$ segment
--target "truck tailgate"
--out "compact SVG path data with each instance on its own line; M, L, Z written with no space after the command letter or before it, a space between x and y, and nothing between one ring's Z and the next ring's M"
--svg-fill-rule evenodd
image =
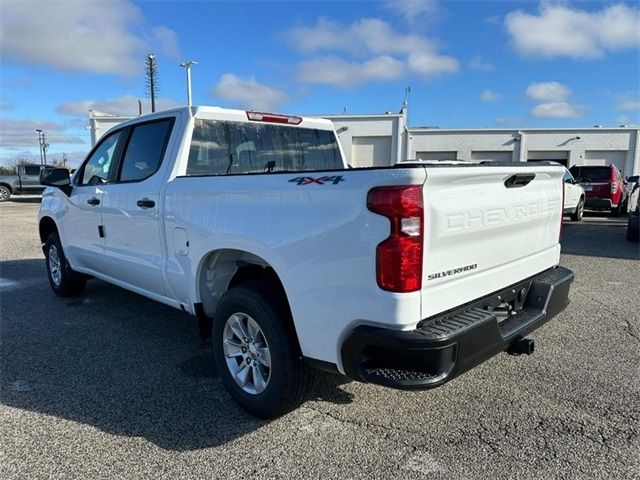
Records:
M558 166L483 166L426 167L427 177L424 186L424 212L425 220L421 318L426 318L489 294L550 268L558 263L560 251L561 206L563 196L562 167Z

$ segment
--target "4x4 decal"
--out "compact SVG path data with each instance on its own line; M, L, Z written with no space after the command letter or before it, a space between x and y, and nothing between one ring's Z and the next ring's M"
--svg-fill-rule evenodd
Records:
M289 180L289 182L293 182L299 185L304 185L315 184L324 185L328 183L335 185L346 180L341 176L324 176L316 178L312 177L297 177Z

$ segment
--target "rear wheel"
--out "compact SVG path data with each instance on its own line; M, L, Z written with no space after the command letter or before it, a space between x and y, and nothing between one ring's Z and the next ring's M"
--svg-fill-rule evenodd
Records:
M225 293L220 300L213 321L213 347L216 364L221 380L232 396L244 409L261 418L274 418L295 409L305 401L316 373L303 362L295 335L290 326L290 314L281 294L267 289L263 283L253 282L233 288Z
M617 207L612 208L611 211L611 215L615 217L619 217L622 213L623 204L620 202Z
M9 200L11 196L11 192L10 189L5 186L0 185L0 202L3 202Z
M584 200L582 197L579 201L575 211L570 215L571 220L574 221L581 221L583 217L584 209Z
M45 246L45 250L46 264L49 282L54 293L62 297L69 297L81 294L85 290L86 280L84 276L72 270L66 258L62 248L58 233L52 232L47 239Z

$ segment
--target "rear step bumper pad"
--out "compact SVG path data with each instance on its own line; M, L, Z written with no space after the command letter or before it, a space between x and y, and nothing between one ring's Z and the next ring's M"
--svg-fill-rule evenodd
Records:
M414 331L400 331L369 326L358 326L352 331L343 344L341 354L345 373L352 379L401 389L420 390L437 387L476 366L502 351L545 323L565 309L569 302L568 295L573 276L573 272L563 267L556 267L500 291L472 302L463 307L423 320Z

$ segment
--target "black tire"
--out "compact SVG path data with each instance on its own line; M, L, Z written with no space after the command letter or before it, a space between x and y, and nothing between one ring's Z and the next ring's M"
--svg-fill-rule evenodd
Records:
M315 376L315 371L304 362L292 325L290 312L281 293L267 288L264 282L250 282L231 289L221 297L214 316L212 337L215 362L221 380L236 402L243 408L259 418L268 419L280 416L295 409L303 403L309 395ZM265 389L260 393L248 393L240 387L232 375L223 349L224 331L227 320L238 312L247 315L258 324L267 343L270 354L270 375Z
M64 254L59 237L58 232L52 232L48 237L44 247L46 262L47 274L52 290L58 295L62 297L70 297L79 295L84 292L86 284L86 279L83 275L72 270ZM56 261L51 259L53 255L57 256L58 262L58 266L57 273L53 271Z
M0 185L0 202L8 201L10 199L11 195L11 190L7 187L3 185Z
M577 204L576 209L570 216L571 220L574 221L581 221L583 217L584 203L584 199L580 198L578 205Z
M617 207L611 209L611 215L614 217L618 217L621 215L622 211L622 202L620 202Z
M626 234L626 238L628 241L637 242L640 240L640 229L638 228L632 228L631 222L628 223Z

